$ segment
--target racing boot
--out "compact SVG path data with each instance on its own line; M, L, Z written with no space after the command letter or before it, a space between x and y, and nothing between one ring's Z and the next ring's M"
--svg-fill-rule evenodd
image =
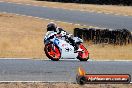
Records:
M83 48L82 50L77 44L75 47L74 45L74 51L75 53L79 52L83 52Z
M84 50L80 48L77 50L75 51L77 52L82 52Z

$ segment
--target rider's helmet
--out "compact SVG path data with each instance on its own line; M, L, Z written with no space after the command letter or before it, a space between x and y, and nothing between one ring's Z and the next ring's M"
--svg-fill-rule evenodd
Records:
M55 23L51 22L47 25L47 31L52 31L56 32L57 26Z

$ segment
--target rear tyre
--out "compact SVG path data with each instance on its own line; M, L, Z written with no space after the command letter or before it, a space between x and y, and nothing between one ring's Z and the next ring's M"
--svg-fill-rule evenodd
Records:
M84 51L78 52L77 60L78 59L81 61L87 61L89 58L89 53L87 49L85 48L83 44L80 44L79 47L80 48Z
M44 48L45 53L48 58L54 61L59 61L60 57L61 57L61 53L60 52L59 47L58 47L55 45L52 46L52 43L48 44L46 44Z

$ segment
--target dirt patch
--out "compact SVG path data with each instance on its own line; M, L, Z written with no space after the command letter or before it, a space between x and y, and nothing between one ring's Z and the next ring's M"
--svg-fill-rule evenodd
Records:
M9 57L32 58L46 58L46 57L43 51L44 44L43 43L43 38L46 32L46 26L50 21L27 17L22 16L18 16L9 14L0 14L0 57ZM102 45L104 44L97 45L93 45L85 43L84 43L90 53L90 58L96 60L116 60L121 59L126 60L131 60L132 58L132 45L122 46ZM81 28L83 26L76 26L72 24L57 22L56 22L59 26L63 28L70 33L73 33L73 29L76 27L80 27Z
M132 84L91 84L81 85L69 83L27 83L21 82L23 83L0 83L0 88L132 88Z
M65 3L51 2L44 1L30 0L0 0L1 1L7 1L20 3L19 2L21 3L28 4L38 5L41 6L56 7L66 9L72 9L79 10L88 11L92 11L106 13L119 14L124 15L128 15L132 16L132 6L123 6L109 5L99 5L87 4L83 4L69 3Z

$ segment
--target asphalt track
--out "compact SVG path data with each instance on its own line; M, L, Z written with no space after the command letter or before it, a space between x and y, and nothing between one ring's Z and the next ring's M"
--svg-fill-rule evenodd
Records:
M0 59L0 81L35 81L52 82L76 82L75 77L76 79L77 70L79 66L83 67L86 71L87 73L102 74L108 74L112 73L117 74L130 74L132 77L132 61L93 61L81 62L77 60L61 60L56 62L48 60L33 60L29 59L25 60L19 59L10 59L6 60L6 58L4 59Z
M56 62L45 60L20 60L10 60L0 59L0 81L35 81L54 82L75 82L75 79L78 67L81 66L85 69L87 73L92 73L99 74L97 73L106 74L110 73L119 74L130 74L132 77L132 61L92 61L82 62L75 60L63 60ZM0 12L3 12L12 13L25 15L37 17L51 19L67 22L79 24L96 26L100 27L113 28L115 29L120 28L127 28L132 31L132 17L130 16L121 16L106 14L90 12L75 11L60 9L44 7L33 6L27 5L20 5L11 3L1 2L0 3Z
M132 31L132 16L123 16L107 14L91 12L80 11L74 10L74 11L63 9L55 8L43 7L27 5L17 4L4 2L0 2L0 12L5 12L19 14L31 16L33 16L37 17L50 19L55 20L67 22L78 24L94 26L116 29L121 28L126 28Z

